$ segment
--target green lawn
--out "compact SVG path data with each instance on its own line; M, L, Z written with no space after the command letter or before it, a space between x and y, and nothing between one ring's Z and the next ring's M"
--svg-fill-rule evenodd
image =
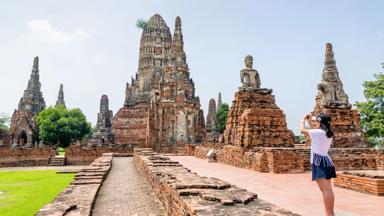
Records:
M53 200L72 180L74 178L74 174L56 174L56 170L34 170L30 171L0 171L0 216L24 216L33 215L42 207Z

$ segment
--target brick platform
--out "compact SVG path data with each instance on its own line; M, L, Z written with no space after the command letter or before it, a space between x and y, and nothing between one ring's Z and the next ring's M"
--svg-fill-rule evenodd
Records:
M11 148L0 148L0 167L4 167L35 166L45 166L49 157L56 154L56 153L57 152L52 149L48 148L24 148L16 149L12 150Z
M75 178L68 187L55 198L51 203L46 205L38 211L37 216L56 215L65 215L69 216L80 215L90 215L96 197L100 187L106 176L107 176L110 169L113 156L113 153L106 153L101 156L94 161L91 165L83 169L76 174Z
M362 192L369 193L380 196L384 196L384 171L365 171L359 170L361 171L346 171L338 173L336 179L334 179L334 185L337 186L353 190Z
M95 159L103 155L103 153L113 152L115 157L116 156L122 155L127 156L132 156L133 154L133 145L121 144L120 145L116 145L112 147L106 147L108 146L89 148L83 148L75 146L71 146L67 148L65 153L66 159L66 164L69 165L88 165L92 163Z
M216 148L217 160L218 162L242 168L252 169L259 172L280 173L287 173L308 171L311 169L310 160L310 151L309 147L304 147L286 148L280 147L270 148L266 147L247 149L239 147L227 145L222 148ZM382 169L382 158L384 154L384 150L379 150L364 148L330 148L330 154L337 170L378 170ZM194 155L199 158L206 159L206 156L211 147L197 146L195 148Z
M167 157L154 153L149 150L140 149L135 151L134 158L139 169L143 175L149 182L157 196L162 202L169 215L208 215L212 216L217 215L297 215L260 199L257 199L257 195L218 179L203 177L191 172L176 161L172 161Z

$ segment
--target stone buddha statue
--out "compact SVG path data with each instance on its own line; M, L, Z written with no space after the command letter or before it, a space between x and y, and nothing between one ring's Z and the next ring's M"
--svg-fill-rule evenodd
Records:
M244 63L245 61L246 68L241 70L240 72L240 76L242 85L242 87L247 88L259 89L261 84L260 82L260 78L258 73L259 72L254 69L253 68L253 58L251 55L247 55L245 58Z

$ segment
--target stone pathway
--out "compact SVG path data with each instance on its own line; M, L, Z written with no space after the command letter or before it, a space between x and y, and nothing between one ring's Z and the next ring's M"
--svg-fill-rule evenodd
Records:
M93 213L96 216L114 215L135 216L155 216L166 215L162 206L154 194L150 186L144 178L138 171L133 158L129 157L115 157L113 159L112 168L107 178L100 189Z
M323 207L321 194L315 182L311 182L311 173L285 174L281 174L259 173L258 172L218 163L209 163L205 160L199 159L192 156L172 156L171 159L179 162L185 167L202 176L214 177L246 189L252 192L257 193L258 197L274 204L278 206L302 215L315 216L319 216L323 215ZM384 216L383 205L384 207L384 197L376 196L353 191L337 187L334 187L335 197L335 214L343 216L361 216L365 215L374 216Z

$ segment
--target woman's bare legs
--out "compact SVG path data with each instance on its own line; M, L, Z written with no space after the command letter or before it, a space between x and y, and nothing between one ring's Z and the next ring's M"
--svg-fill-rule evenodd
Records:
M325 215L328 216L334 216L334 195L332 187L332 184L330 179L318 179L316 181L321 191L323 196L323 200L325 208Z

